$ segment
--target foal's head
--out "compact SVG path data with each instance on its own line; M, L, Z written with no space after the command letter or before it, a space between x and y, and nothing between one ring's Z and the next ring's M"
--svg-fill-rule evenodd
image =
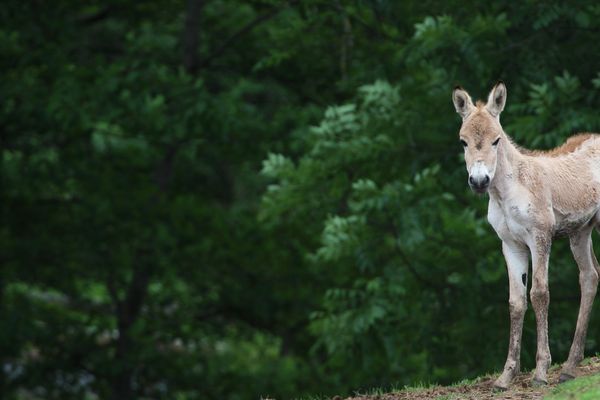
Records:
M457 112L462 118L462 124L459 134L461 143L464 148L466 165L469 175L468 182L472 190L478 193L485 193L494 177L497 163L497 151L503 136L503 131L499 121L499 116L504 108L506 100L506 87L503 82L498 82L491 91L486 104L479 102L474 106L471 98L465 90L459 87L454 88L452 99Z

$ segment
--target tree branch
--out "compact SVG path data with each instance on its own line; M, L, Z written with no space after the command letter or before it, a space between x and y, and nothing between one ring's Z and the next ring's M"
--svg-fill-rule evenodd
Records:
M437 294L441 296L441 291L444 287L439 285L435 282L429 280L420 275L412 263L410 259L399 245L398 240L400 237L399 231L393 219L392 215L387 212L389 222L392 233L395 239L395 243L394 248L398 256L401 258L411 274L415 277L416 280L425 285L433 289Z
M93 13L89 14L83 14L77 17L76 20L79 23L86 25L90 25L101 21L109 17L112 10L110 6L106 6Z
M254 28L278 15L283 10L299 2L296 0L290 0L292 1L285 2L283 6L273 9L262 15L260 15L223 41L221 45L207 56L199 66L203 67L209 66L212 61L220 56L232 45L239 39L253 30Z
M183 39L183 63L187 72L191 74L196 74L199 67L198 43L199 45L199 29L201 13L204 5L204 0L188 0Z

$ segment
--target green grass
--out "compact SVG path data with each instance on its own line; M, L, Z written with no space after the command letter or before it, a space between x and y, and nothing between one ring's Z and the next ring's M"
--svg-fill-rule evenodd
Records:
M593 400L600 399L600 374L578 378L560 385L551 391L551 393L544 397L544 400Z
M551 390L544 398L544 400L600 400L600 372L593 375L581 377L563 384L561 384ZM416 392L440 386L429 382L418 382L410 386L391 385L384 387L377 387L358 392L354 392L354 396L367 396L376 398L385 394L404 392ZM449 387L457 387L474 385L490 378L494 378L499 373L492 373L469 379L465 379L446 386ZM444 393L430 399L435 400L457 400L465 397L465 393ZM314 396L296 398L296 400L331 400L333 397L318 395ZM582 361L581 365L585 366L594 362L594 358L587 358ZM551 370L556 370L562 367L559 363L551 366Z
M482 381L499 374L500 373L489 373L484 375L473 378L466 378L462 380L453 383L447 386L451 387L468 386L476 384Z

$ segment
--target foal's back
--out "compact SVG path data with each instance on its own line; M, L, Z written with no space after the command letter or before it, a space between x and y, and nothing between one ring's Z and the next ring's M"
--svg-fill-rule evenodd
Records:
M541 169L539 179L543 180L543 187L548 188L554 210L571 218L580 218L584 219L600 210L600 135L586 133L570 137L563 145L548 151L536 151L529 154Z

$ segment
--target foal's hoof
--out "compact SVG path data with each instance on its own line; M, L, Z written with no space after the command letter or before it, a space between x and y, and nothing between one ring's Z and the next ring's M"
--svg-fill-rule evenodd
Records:
M540 387L545 386L549 383L546 381L535 378L533 378L532 381L532 386L535 387Z
M507 390L508 388L509 387L499 385L495 383L493 386L493 392L503 392Z
M503 392L507 390L509 386L512 379L513 378L505 378L503 374L502 376L495 380L493 384L493 391L496 392Z
M574 379L575 377L569 374L565 373L561 373L559 379L559 383L561 383Z

